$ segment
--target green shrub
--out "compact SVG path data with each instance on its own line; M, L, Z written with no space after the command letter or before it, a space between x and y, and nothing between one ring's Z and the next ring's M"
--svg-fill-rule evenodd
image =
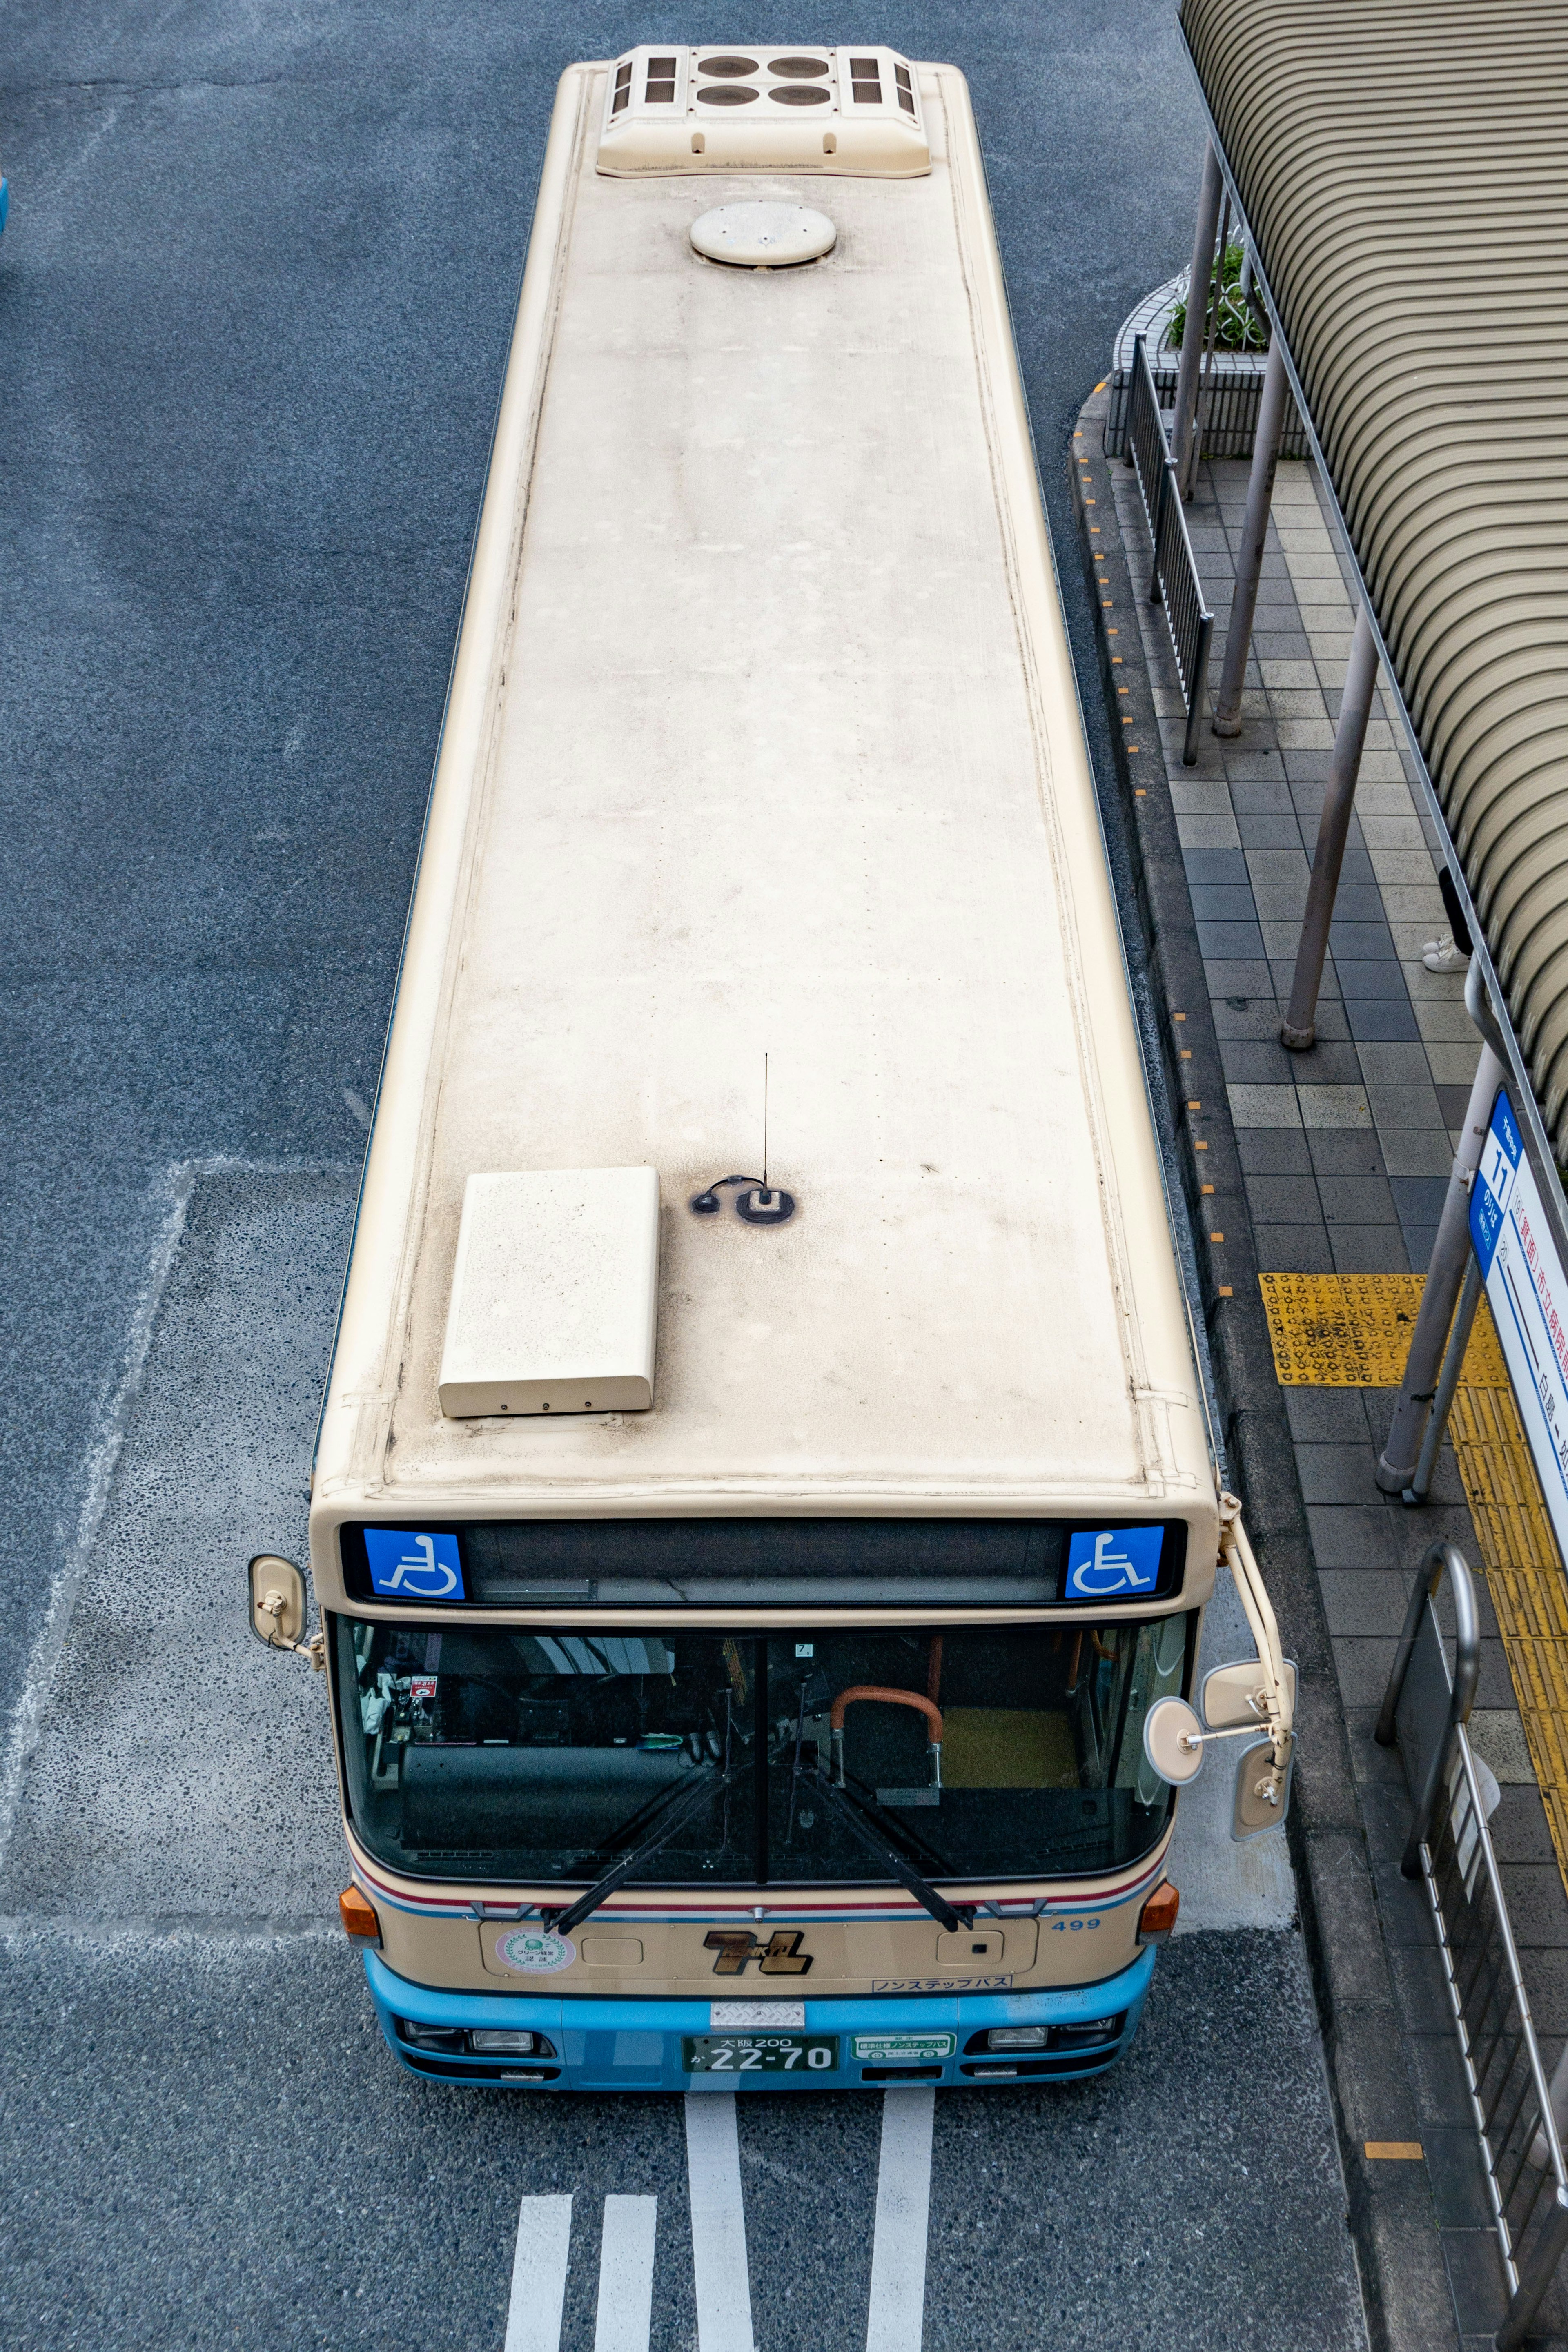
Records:
M1222 263L1217 328L1215 340L1216 349L1237 352L1267 349L1268 337L1262 319L1254 313L1241 295L1240 280L1245 253L1240 244L1228 245ZM1167 340L1173 348L1181 348L1186 322L1187 304L1185 299L1176 307L1170 322Z

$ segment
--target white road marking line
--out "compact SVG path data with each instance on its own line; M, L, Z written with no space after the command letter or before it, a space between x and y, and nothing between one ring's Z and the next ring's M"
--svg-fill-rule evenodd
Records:
M922 2342L934 2101L932 2089L885 2091L866 2352L920 2352Z
M0 1771L0 1861L7 1850L26 1773L42 1727L79 1591L86 1576L147 1363L163 1294L186 1224L191 1199L197 1179L212 1163L192 1160L174 1165L153 1185L151 1204L162 1213L147 1274L134 1307L114 1394L88 1447L86 1483L70 1546L52 1582L44 1618L36 1639Z
M523 2198L521 2204L504 2352L559 2352L569 2254L573 2200L570 2194Z
M735 2094L688 2094L685 2100L690 2217L700 2352L754 2352L743 2207L740 2171Z
M657 2196L607 2195L605 2200L595 2343L595 2352L648 2352L658 2210Z

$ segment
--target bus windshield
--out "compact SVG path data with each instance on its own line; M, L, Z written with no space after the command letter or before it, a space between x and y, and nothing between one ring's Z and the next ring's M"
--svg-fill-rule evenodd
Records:
M591 1881L658 1830L663 1810L681 1800L679 1824L649 1862L647 1884L774 1885L865 1882L879 1875L845 1814L871 1822L925 1876L949 1880L1089 1875L1135 1861L1163 1832L1172 1797L1142 1756L1142 1720L1153 1699L1185 1687L1193 1616L1187 1613L1145 1622L931 1628L826 1626L780 1632L425 1626L336 1619L334 1664L352 1819L368 1851L388 1866L417 1876L534 1883ZM695 1774L711 1777L711 1802L697 1801ZM843 1791L848 1806L820 1796L825 1779Z

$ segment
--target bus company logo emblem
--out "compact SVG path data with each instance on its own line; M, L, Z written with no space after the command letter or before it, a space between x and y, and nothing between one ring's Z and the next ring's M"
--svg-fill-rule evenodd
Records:
M1087 1601L1153 1591L1157 1584L1164 1531L1162 1527L1141 1527L1073 1533L1069 1541L1066 1598Z
M552 1974L570 1967L577 1957L575 1944L569 1938L534 1929L514 1929L498 1938L495 1948L496 1956L505 1968L521 1974Z
M751 1961L757 1959L763 1975L803 1975L810 1970L814 1957L799 1952L805 1931L774 1930L764 1946L750 1930L713 1930L705 1936L703 1948L716 1952L713 1973L727 1976L742 1976Z
M365 1528L364 1538L373 1591L379 1597L423 1601L466 1598L457 1539L453 1533L421 1534L385 1528Z

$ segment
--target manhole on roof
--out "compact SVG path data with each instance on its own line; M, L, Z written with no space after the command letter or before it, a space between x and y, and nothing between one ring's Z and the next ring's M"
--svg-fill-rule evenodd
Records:
M689 235L694 249L704 257L735 266L765 268L795 266L819 258L833 248L837 235L834 222L819 211L792 205L752 202L726 205L702 215L692 225Z

